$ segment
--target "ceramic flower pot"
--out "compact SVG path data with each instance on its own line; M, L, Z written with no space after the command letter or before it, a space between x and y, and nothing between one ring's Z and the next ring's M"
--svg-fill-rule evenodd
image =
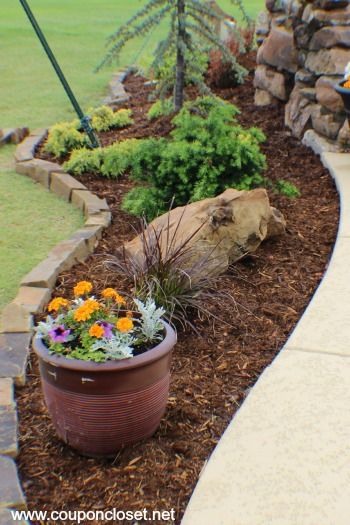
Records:
M345 81L343 81L338 84L335 85L335 89L341 96L342 97L345 109L349 123L350 123L350 88L345 88L344 85Z
M155 432L165 411L169 391L171 354L176 341L175 331L164 321L165 337L161 343L144 353L129 359L99 363L70 359L50 353L40 337L34 337L33 346L38 357L43 391L47 407L58 435L63 441L84 455L93 456L113 456L121 448L150 436Z

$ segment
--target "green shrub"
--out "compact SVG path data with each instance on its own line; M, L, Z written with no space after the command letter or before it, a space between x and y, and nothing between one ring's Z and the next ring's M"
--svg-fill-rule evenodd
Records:
M74 175L80 175L84 173L91 173L100 174L106 177L117 177L126 171L131 166L131 160L137 149L140 141L136 139L129 139L104 148L99 148L91 150L85 148L73 151L68 161L63 164L65 170Z
M168 145L168 139L162 138L157 139L153 138L148 139L140 140L137 148L135 148L134 154L130 161L130 166L132 177L136 180L141 181L146 183L151 182L149 178L149 172L153 172L155 177L163 154Z
M74 150L88 146L89 142L84 132L80 128L80 123L77 119L70 122L59 123L51 127L47 140L44 147L45 151L53 155L57 158L62 158ZM95 109L90 109L89 112L92 122L92 126L97 132L106 131L113 128L123 128L133 123L131 110L127 109L122 109L115 112L107 106L102 106Z
M130 192L124 199L123 208L136 216L144 213L149 221L158 214L166 211L173 200L175 206L184 205L189 202L215 196L230 187L247 190L266 183L262 173L266 166L265 157L260 150L260 144L265 138L262 132L256 128L245 130L236 122L238 108L218 98L208 97L200 97L193 102L187 103L180 112L172 121L175 127L169 138L153 138L140 140L130 139L99 150L91 151L86 150L73 152L69 161L65 163L65 169L74 175L86 172L100 173L107 177L116 177L129 170L132 178L143 185Z
M173 198L175 206L184 205L189 202L215 196L231 186L240 189L249 189L265 183L262 173L266 166L265 156L261 153L259 145L265 138L262 132L255 128L244 130L237 122L235 118L238 112L236 107L217 98L209 97L200 97L195 101L187 104L172 121L176 128L171 132L171 139L151 139L144 141L131 161L131 175L135 180L146 183L148 190L144 192L138 189L127 196L124 202L124 209L137 215L140 210L146 210L146 218L153 219L155 208L160 213L166 211ZM149 204L149 187L158 190L153 194L157 201L150 209Z
M275 186L277 191L282 194L290 198L296 198L301 196L301 193L299 189L292 183L288 181L282 180L277 181L277 182Z
M114 113L114 115L112 127L117 128L121 128L126 127L134 123L133 119L131 118L132 112L130 109L121 109Z
M140 217L143 216L153 218L159 215L163 212L162 192L153 187L138 186L140 187L133 188L124 198L122 204L122 209L133 215ZM159 203L161 203L162 207L159 209Z
M137 153L140 141L136 139L127 139L127 140L114 144L104 149L103 162L101 168L101 175L108 177L117 177L124 173L129 168L132 161L132 157Z
M63 164L63 168L68 172L74 175L81 175L84 173L93 173L97 174L100 173L103 160L104 156L104 150L101 148L91 150L89 149L83 148L78 150L74 150L71 154L70 159Z
M161 100L161 99L154 103L149 110L147 114L148 119L152 120L158 118L162 116L167 116L171 115L174 111L174 106L173 101L171 98L167 98L169 99Z
M78 131L79 121L75 120L76 121L59 123L51 127L44 148L46 152L51 154L57 158L62 158L73 150L78 148L82 148L88 144L86 136Z
M96 131L100 132L115 128L122 128L132 124L133 120L131 117L132 111L128 109L121 109L115 112L108 106L102 106L95 109L90 109L88 113L91 117L92 121L92 126Z

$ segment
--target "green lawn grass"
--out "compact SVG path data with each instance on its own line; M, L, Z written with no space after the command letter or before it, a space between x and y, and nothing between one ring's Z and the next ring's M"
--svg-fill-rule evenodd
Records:
M141 0L29 0L30 5L48 40L77 97L84 109L96 103L102 97L111 74L111 70L105 69L97 74L93 70L105 54L105 38L144 4ZM44 126L73 116L73 112L62 88L28 21L18 0L1 0L0 32L1 36L0 57L0 118L2 127L10 127L15 125ZM149 40L142 38L135 40L127 48L123 57L123 64L131 64L140 53L139 60L142 64L147 64L147 59L166 29L163 25L156 29ZM263 8L264 0L245 0L246 9L252 17ZM219 3L227 12L237 14L229 0L219 0Z
M78 212L25 177L17 175L10 166L12 148L0 149L0 308L15 295L21 277L40 261L54 244L70 234L83 221ZM113 68L105 69L97 74L93 70L105 54L105 39L144 4L141 0L29 0L30 5L83 109L98 105L106 92L106 88ZM75 117L69 102L18 0L1 0L0 33L1 37L0 56L0 127L45 127L57 122ZM137 62L145 68L149 63L151 53L166 30L164 23L148 37L135 40L126 48L121 65ZM245 5L250 15L254 16L263 8L264 0L246 0ZM221 7L234 16L238 15L229 0L218 0Z
M66 238L78 228L83 221L80 212L65 201L58 198L40 185L34 183L28 178L14 173L12 166L14 146L1 149L0 158L0 296L0 309L11 300L16 293L20 279L45 257L51 247L55 246L59 241Z

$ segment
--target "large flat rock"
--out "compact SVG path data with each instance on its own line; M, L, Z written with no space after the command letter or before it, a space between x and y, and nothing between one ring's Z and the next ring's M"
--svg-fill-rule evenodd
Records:
M182 207L178 207L158 217L150 223L145 231L124 245L126 256L141 268L145 263L145 245L150 246L159 245L162 256L166 258L172 253L176 253L183 246L186 250L186 256L181 259L182 269L185 273L189 268L196 268L197 275L202 274L211 275L225 272L229 266L249 254L254 253L265 239L284 233L286 223L281 213L270 205L266 190L261 188L248 191L239 191L231 188L216 197L194 202Z

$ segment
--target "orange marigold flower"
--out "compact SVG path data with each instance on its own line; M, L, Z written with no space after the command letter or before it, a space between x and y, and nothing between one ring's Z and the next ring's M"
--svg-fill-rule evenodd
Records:
M61 297L56 297L58 298L55 298L50 302L48 306L48 312L55 311L57 312L61 307L65 307L68 306L69 302L69 301Z
M343 85L344 88L349 88L350 90L350 77Z
M77 321L85 321L90 319L92 314L100 308L100 304L96 300L92 299L88 299L79 307L77 309L74 314L74 319Z
M89 335L92 337L101 338L104 334L104 329L101 325L95 324L91 326L89 330Z
M115 289L111 288L107 288L102 291L102 295L103 297L108 299L113 298L115 298L118 294Z
M133 329L134 325L133 321L129 318L127 317L123 317L118 320L116 324L117 329L121 332L128 332Z
M77 309L74 314L74 319L79 322L90 320L92 313L83 305L78 308Z
M117 292L114 298L115 302L119 305L126 305L126 300L119 294Z
M100 309L100 305L98 301L90 298L86 300L83 306L85 306L86 310L90 312L91 314Z
M91 292L92 288L92 283L87 281L79 281L74 288L74 295L79 296L86 294Z

